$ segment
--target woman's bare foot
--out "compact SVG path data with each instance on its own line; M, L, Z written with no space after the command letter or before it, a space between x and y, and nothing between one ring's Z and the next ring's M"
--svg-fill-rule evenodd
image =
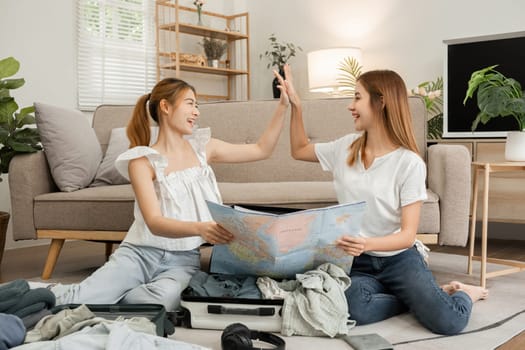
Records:
M442 290L446 292L448 295L452 295L453 294L457 291L455 286L454 286L451 284L445 284L440 286Z
M471 285L462 283L458 281L451 281L447 286L454 288L454 292L448 294L452 294L458 291L462 291L466 293L470 297L473 302L487 298L489 293L488 289L480 286ZM443 289L446 291L448 290Z

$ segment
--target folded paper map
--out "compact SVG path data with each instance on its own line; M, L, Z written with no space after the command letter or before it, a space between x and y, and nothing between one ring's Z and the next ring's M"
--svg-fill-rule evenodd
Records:
M343 235L357 235L360 230L361 221L366 207L366 202L343 204L321 208L302 210L284 214L275 214L251 210L237 206L231 207L211 202L206 202L214 220L234 235L233 241L228 244L214 246L210 266L210 272L231 274L261 276L269 276L273 278L295 278L295 274L314 269L319 265L326 262L330 262L339 266L349 273L354 258L335 245L335 241Z

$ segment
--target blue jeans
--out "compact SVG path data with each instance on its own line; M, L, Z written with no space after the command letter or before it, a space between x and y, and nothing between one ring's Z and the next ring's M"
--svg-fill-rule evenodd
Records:
M50 290L56 295L57 305L73 303L107 304L120 303L128 304L145 303L154 303L164 305L168 312L177 309L180 305L180 294L187 286L193 274L200 270L200 254L198 249L187 251L168 251L156 248L131 245L127 243L122 243L105 264L80 283L67 285L56 285Z
M407 311L412 312L418 321L425 327L435 333L449 335L457 334L466 327L471 313L473 303L468 295L460 290L450 296L440 288L417 249L413 247L396 255L388 257L376 257L364 254L355 258L350 275L351 279L351 286L345 291L349 309L350 319L355 320L358 326L380 321Z

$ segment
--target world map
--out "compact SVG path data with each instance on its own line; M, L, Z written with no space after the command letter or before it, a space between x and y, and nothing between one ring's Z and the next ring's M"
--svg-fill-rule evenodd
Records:
M355 235L359 234L362 217L366 208L366 202L343 204L321 208L303 210L279 215L266 212L250 210L239 206L232 207L210 202L206 202L214 220L234 235L234 239L227 245L214 245L209 272L241 275L264 276L275 278L295 278L296 273L303 273L327 262L335 264L349 272L354 258L335 245L335 241L343 235Z

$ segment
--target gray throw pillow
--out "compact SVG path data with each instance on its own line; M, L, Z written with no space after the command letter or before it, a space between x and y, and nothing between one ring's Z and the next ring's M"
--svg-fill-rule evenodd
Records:
M102 162L98 169L94 180L90 187L94 187L108 185L112 185L125 184L129 183L129 180L122 176L115 167L115 161L119 155L129 149L129 140L126 134L126 128L122 127L123 128L112 128L107 149ZM158 132L158 127L151 127L151 138L150 145L156 141Z
M34 104L36 122L53 179L60 190L64 192L71 192L88 186L92 181L102 159L102 151L94 130L85 115L77 110L62 108L38 102Z

